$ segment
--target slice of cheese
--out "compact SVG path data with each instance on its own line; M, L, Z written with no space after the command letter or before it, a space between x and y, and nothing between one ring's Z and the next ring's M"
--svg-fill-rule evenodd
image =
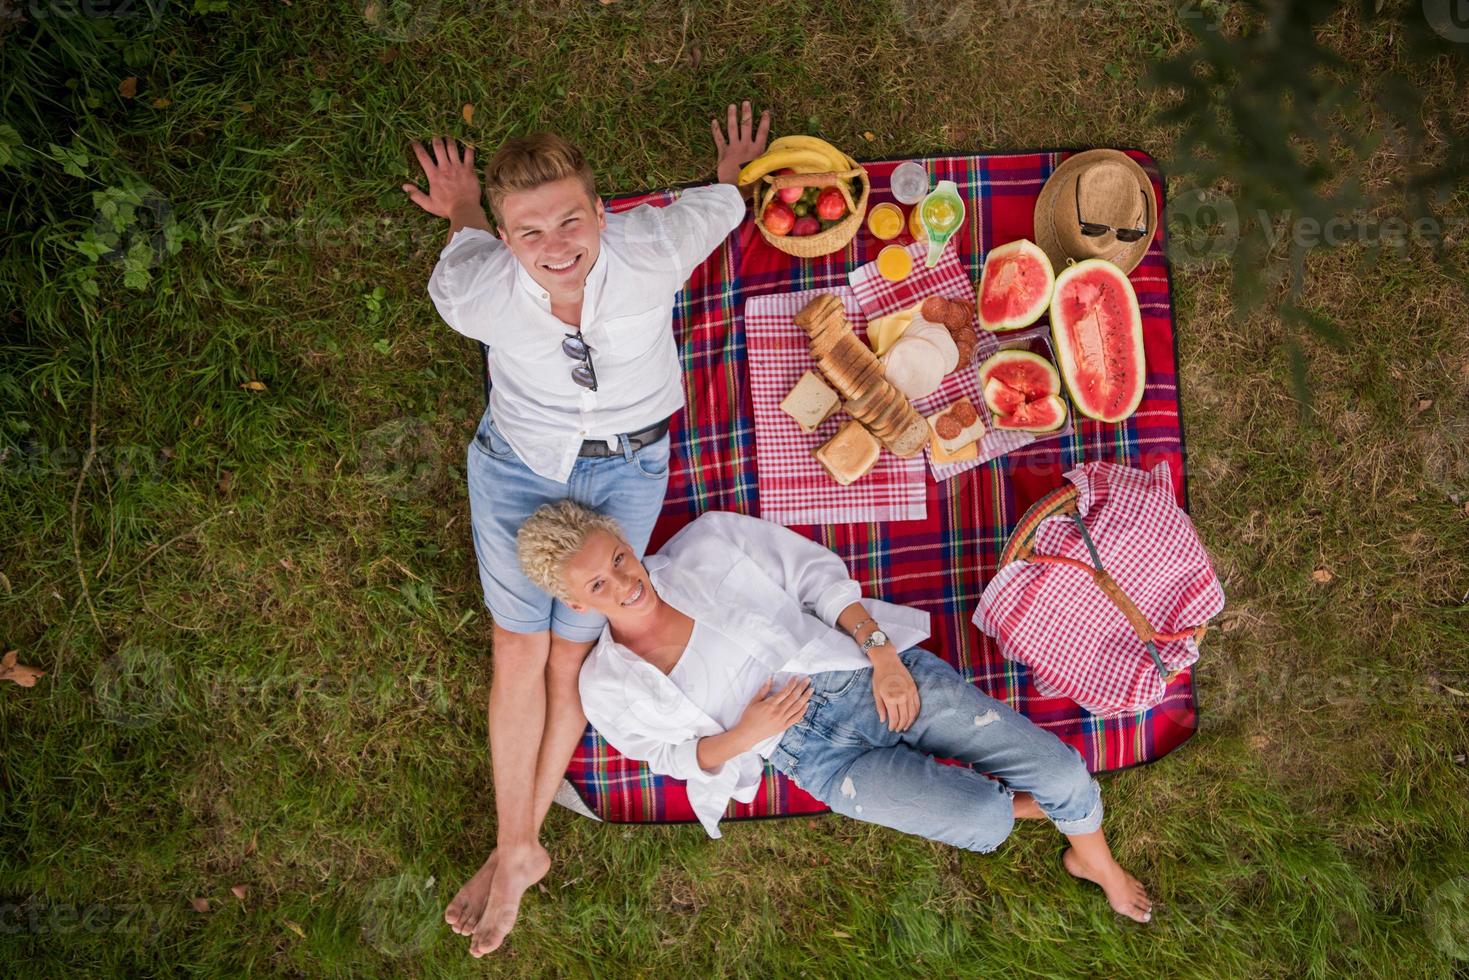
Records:
M955 453L950 453L945 450L935 434L931 439L930 446L931 459L934 464L940 464L978 459L978 441L971 442Z
M875 354L880 357L887 352L906 330L911 322L919 315L919 305L914 307L869 320L866 326L866 337Z

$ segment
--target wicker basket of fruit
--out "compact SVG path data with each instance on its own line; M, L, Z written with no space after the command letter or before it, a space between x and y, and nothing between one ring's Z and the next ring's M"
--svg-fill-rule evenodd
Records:
M864 168L830 144L816 138L799 136L776 139L766 154L746 166L740 176L740 185L752 187L754 221L764 239L783 253L805 258L821 256L845 248L863 225L870 194L870 181Z

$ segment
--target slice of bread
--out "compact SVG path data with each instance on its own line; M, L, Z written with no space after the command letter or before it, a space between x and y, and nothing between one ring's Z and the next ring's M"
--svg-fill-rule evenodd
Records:
M858 421L847 421L831 439L813 451L813 455L825 467L836 482L844 486L849 485L868 473L878 460L881 452L881 445Z
M904 458L913 456L921 452L929 442L932 434L927 420L907 405L907 415L910 416L898 433L885 443L894 454Z
M780 404L780 408L800 425L804 432L811 433L826 419L837 411L840 401L836 393L814 372L807 370Z
M838 310L841 306L840 299L832 294L826 293L817 296L808 302L794 317L795 324L801 327L809 333L816 322L825 314L830 312L834 303Z

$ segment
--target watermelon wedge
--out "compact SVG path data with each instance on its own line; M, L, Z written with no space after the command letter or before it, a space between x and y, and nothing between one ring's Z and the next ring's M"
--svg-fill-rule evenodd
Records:
M1066 416L1066 405L1058 395L1047 395L1040 399L1022 404L1011 414L1007 416L995 415L995 425L996 429L1005 429L1035 432L1050 432L1059 429L1064 424Z
M1134 289L1125 273L1107 260L1089 259L1067 267L1056 279L1050 310L1050 320L1057 362L1077 410L1088 417L1106 422L1118 422L1134 414L1142 398L1146 371L1140 310Z
M983 328L995 332L1019 329L1031 325L1044 314L1051 300L1055 277L1049 258L1038 246L1025 238L992 249L986 256L981 277L976 293L979 320Z
M1040 432L1056 431L1064 424L1067 408L1060 396L1061 380L1056 368L1044 357L1024 349L1000 350L987 359L978 369L983 398L993 414L996 428Z

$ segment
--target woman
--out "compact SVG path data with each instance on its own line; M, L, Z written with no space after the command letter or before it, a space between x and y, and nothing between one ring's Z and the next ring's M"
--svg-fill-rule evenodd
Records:
M525 575L575 610L600 612L608 623L582 668L579 685L585 715L607 741L627 757L647 762L655 772L686 780L691 804L711 837L730 799L749 802L757 790L765 759L838 813L976 851L990 852L1007 837L1016 818L1049 818L1071 843L1063 858L1067 871L1101 886L1114 910L1139 922L1149 922L1151 904L1142 885L1115 862L1103 834L1101 792L1076 751L965 681L942 660L915 645L928 637L927 613L862 597L841 560L831 551L779 525L732 513L707 513L684 528L657 553L641 563L612 519L565 499L539 508L518 533L518 552ZM988 773L939 763L934 757L960 759Z

